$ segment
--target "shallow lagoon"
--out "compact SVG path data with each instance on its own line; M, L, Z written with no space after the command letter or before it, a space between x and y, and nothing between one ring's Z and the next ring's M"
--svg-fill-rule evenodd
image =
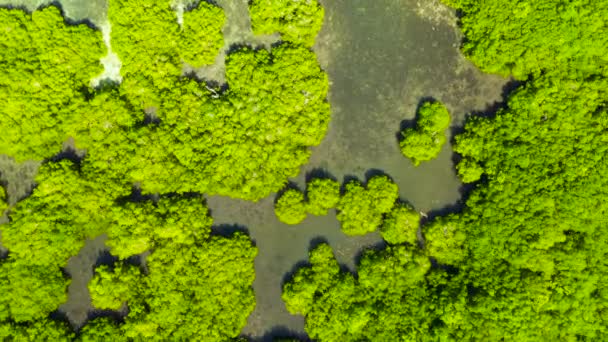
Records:
M356 177L363 180L367 175L381 172L390 175L400 187L401 198L423 212L442 212L458 206L461 196L461 185L454 172L452 148L447 144L438 158L416 168L400 153L397 143L397 134L404 120L411 120L421 99L430 97L442 101L452 112L454 129L460 127L467 113L485 110L500 101L506 80L493 76L483 75L461 56L458 49L460 39L454 15L436 1L394 0L320 0L326 11L326 21L315 48L321 66L328 72L331 82L332 119L329 131L321 145L313 149L310 163L302 167L301 175L292 181L302 186L306 175L317 170L324 170L338 179ZM257 305L242 333L257 340L269 340L271 336L286 333L303 334L304 322L302 317L289 315L280 297L282 281L299 264L305 262L310 245L326 240L333 247L339 261L354 272L355 259L366 246L377 246L382 242L377 233L355 238L343 235L333 213L325 217L310 217L298 226L287 226L277 220L273 212L274 195L256 203L217 197L208 197L208 204L220 235L235 230L247 230L260 251L255 261L256 273L255 287ZM61 308L76 325L85 321L90 309L90 299L86 287L95 260L103 254L103 237L89 242L80 254L69 261L67 271L74 278L69 290L70 300ZM270 44L278 37L252 37L246 10L247 0L217 0L218 4L226 9L228 22L225 28L226 48L235 43ZM77 21L88 17L94 25L101 26L105 20L106 1L63 0L64 13ZM20 169L2 157L0 167L12 198L26 192L36 164L29 164ZM220 54L216 66L195 70L199 76L222 82L222 58ZM21 1L30 8L48 1ZM0 0L1 5L15 1Z

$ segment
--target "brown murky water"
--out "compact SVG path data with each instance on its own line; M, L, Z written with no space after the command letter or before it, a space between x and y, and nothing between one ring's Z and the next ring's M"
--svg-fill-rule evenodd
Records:
M331 81L330 101L333 115L328 134L320 146L314 148L310 163L302 167L300 176L293 180L302 186L306 175L315 170L324 170L340 180L353 176L363 180L370 173L383 172L391 176L399 186L401 196L418 210L426 212L449 208L461 199L461 185L455 175L450 144L446 145L437 159L416 167L399 152L397 136L402 121L411 120L421 99L430 97L442 101L451 111L454 127L460 127L467 113L485 110L501 100L502 90L507 80L481 73L462 57L458 50L460 39L454 15L435 0L320 0L326 10L326 20L315 49L320 63L328 73ZM380 244L381 240L376 233L354 238L343 235L333 213L324 217L310 217L297 227L279 223L273 212L274 195L255 203L219 197L207 198L217 232L225 233L235 229L247 230L260 251L255 261L256 275L254 286L257 302L256 308L243 331L244 335L256 340L270 340L273 335L293 334L304 337L304 319L287 313L281 298L281 286L286 276L299 264L306 261L310 246L325 240L333 247L339 261L353 271L356 259L362 249ZM69 301L62 307L74 323L83 322L91 308L86 284L92 275L92 265L103 250L103 237L90 241L81 253L68 261L67 271L74 278L69 290ZM255 37L251 33L247 10L247 0L217 0L218 4L225 9L228 20L225 30L226 48L235 43L265 45L276 40L277 36ZM65 13L76 20L88 17L96 24L105 21L105 1L63 0ZM12 195L19 187L26 190L36 165L25 166L21 171L5 159L0 159L0 169ZM219 55L215 66L192 71L201 77L223 82L223 55ZM32 6L46 1L25 1ZM0 4L14 1L0 0Z

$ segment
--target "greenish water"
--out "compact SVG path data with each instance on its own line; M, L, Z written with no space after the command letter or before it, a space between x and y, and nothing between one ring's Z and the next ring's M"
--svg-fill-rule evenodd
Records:
M409 202L419 211L430 212L452 207L461 199L461 184L455 175L450 144L446 145L437 159L416 167L400 154L396 136L402 121L414 119L417 105L422 98L431 97L443 102L453 115L453 127L461 126L466 113L482 111L501 99L502 88L507 80L482 74L463 58L458 51L460 37L455 26L456 18L435 0L320 0L326 10L326 21L315 48L320 64L328 73L331 81L330 102L332 106L332 118L329 131L321 145L313 149L310 163L302 167L300 176L292 181L302 185L307 174L321 168L341 181L346 177L364 178L368 171L383 172L391 176L399 186L401 198ZM208 202L218 233L226 233L236 228L247 230L260 251L255 261L256 279L254 283L257 305L242 333L256 340L270 340L272 335L291 332L302 336L304 329L303 317L289 315L281 299L281 287L285 277L298 264L306 261L311 244L326 240L333 247L339 261L353 271L357 255L366 247L378 245L381 241L377 233L355 238L343 235L333 213L325 217L310 217L300 225L288 226L278 222L273 211L273 196L255 203L220 197L209 197ZM92 265L103 252L103 237L90 241L78 256L71 258L66 269L73 279L69 289L69 301L61 308L76 325L83 323L92 308L86 285L92 274ZM247 0L217 0L218 4L226 10L228 22L224 30L227 48L236 43L266 45L276 40L277 36L253 37L246 11ZM0 170L13 198L27 192L36 168L36 163L18 167L5 158L0 159ZM89 17L96 26L105 22L106 1L63 0L65 13L76 21ZM221 53L214 66L195 70L198 76L222 82L223 57ZM24 1L30 5L35 5L46 1ZM14 1L0 0L1 4Z

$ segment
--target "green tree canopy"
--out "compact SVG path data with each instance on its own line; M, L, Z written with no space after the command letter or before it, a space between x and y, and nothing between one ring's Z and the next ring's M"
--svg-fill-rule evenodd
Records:
M65 124L79 120L83 110L84 97L80 91L89 87L90 80L103 71L99 61L105 52L101 34L84 24L67 26L58 8L52 5L29 14L20 9L0 8L0 29L2 36L0 43L0 90L3 95L3 103L0 107L0 154L6 154L20 161L31 159L41 160L52 156L61 150L61 145L67 138Z
M314 215L326 215L329 209L332 209L336 207L340 199L340 183L332 179L326 178L314 178L306 183L307 211Z
M311 338L320 341L385 341L397 339L422 341L431 339L428 334L434 315L428 315L432 308L431 297L425 285L425 274L429 271L430 263L427 258L405 246L389 247L381 251L369 251L364 254L359 264L357 280L350 273L341 271L329 245L323 244L316 247L310 254L310 265L299 269L293 277L284 286L283 296L289 312L306 316L306 330Z
M391 244L397 244L408 243L415 246L417 243L417 233L420 222L420 217L419 213L409 206L403 203L395 203L394 207L385 216L381 227L380 228L380 233L385 241Z
M416 128L407 128L402 133L402 139L400 143L401 150L405 157L409 157L417 167L421 162L431 160L437 157L447 140L445 131L450 126L450 116L446 107L438 102L426 102L418 109Z
M250 11L253 30L255 34L272 34L277 32L281 34L282 40L310 47L314 44L315 38L322 26L324 17L324 9L320 5L317 0L286 1L282 0L253 0L250 6Z
M304 195L299 189L290 188L285 190L277 200L275 204L275 214L280 221L292 225L296 225L303 221L307 216L307 207L305 201Z
M344 194L339 201L337 209L337 219L340 221L343 232L348 235L363 235L374 231L382 225L383 215L390 211L398 197L398 187L386 176L374 176L368 180L367 189L358 181L349 181L344 187Z

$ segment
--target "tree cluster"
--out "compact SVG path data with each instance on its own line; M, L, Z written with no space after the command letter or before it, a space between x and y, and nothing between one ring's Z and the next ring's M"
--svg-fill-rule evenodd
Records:
M356 280L347 273L341 273L327 250L319 263L320 250L311 252L311 266L300 269L285 286L283 296L289 310L306 316L306 330L319 341L350 340L483 341L599 341L608 339L608 293L602 280L608 276L605 260L608 247L606 225L608 186L605 175L608 171L608 113L606 109L608 82L605 58L608 54L608 36L603 23L608 16L608 3L599 1L487 1L449 0L462 11L462 27L465 37L463 52L484 70L514 77L525 82L509 95L505 106L492 117L472 117L467 121L464 133L456 137L455 151L463 157L456 167L464 182L476 182L462 212L436 218L422 226L425 249L417 251L425 261L430 259L436 267L419 268L419 272L395 262L387 264L395 244L379 252L383 258L361 260ZM371 269L382 276L374 279L368 290L358 293ZM421 274L415 288L402 286L403 277L414 279ZM409 300L413 300L394 317L388 313L393 306L398 307ZM368 305L357 306L360 295ZM390 332L390 336L376 335L377 331Z
M10 223L3 226L2 243L10 252L8 258L1 261L0 287L5 295L0 301L0 336L5 340L35 340L27 336L66 300L66 290L69 280L61 272L70 257L77 254L88 239L107 233L109 250L119 261L115 264L97 267L96 276L89 286L94 305L99 309L118 310L125 304L129 312L122 322L115 322L106 317L94 322L78 335L81 340L95 340L92 336L106 340L125 337L129 340L139 340L144 338L177 339L203 338L209 340L236 337L255 304L251 285L254 278L253 260L257 251L247 236L239 234L229 237L210 236L212 220L201 196L161 196L158 200L146 199L132 202L129 192L120 194L120 187L90 181L81 176L78 165L65 161L43 164L36 179L37 186L31 196L17 203L10 213ZM64 339L71 339L71 329L53 321L47 334L59 334ZM142 269L129 264L131 257L150 252Z
M226 60L226 86L220 88L183 74L184 65L199 66L212 63L223 45L222 30L225 19L223 10L204 1L186 9L180 26L170 0L140 1L111 0L107 17L112 25L111 42L122 63L120 84L104 84L94 90L88 86L91 78L102 72L99 60L105 51L100 33L85 25L67 26L56 7L51 7L28 14L20 10L0 9L7 37L3 43L0 87L9 95L9 101L0 111L0 126L5 133L0 139L0 152L21 160L50 158L61 150L61 144L69 137L74 139L76 147L88 151L81 165L87 175L106 182L121 183L126 187L138 182L145 194L197 192L257 200L281 188L289 177L295 176L310 154L309 147L319 144L327 129L330 111L327 101L328 80L308 46L296 40L286 41L267 50L242 47L230 52ZM317 33L318 27L300 29L313 38ZM299 17L290 16L282 22L298 21ZM296 8L308 6L302 1Z
M307 213L319 216L327 215L329 210L336 207L340 199L340 183L330 178L313 178L306 183L306 194L296 188L287 188L279 195L275 204L275 213L278 219L283 222L288 224L295 225L303 221L307 217Z
M83 25L66 26L58 8L51 6L29 14L20 9L0 8L0 31L3 32L0 42L0 90L3 95L3 102L0 108L0 153L11 156L19 161L34 159L39 160L51 157L60 151L62 144L67 138L66 123L79 121L87 101L81 90L88 88L91 79L101 73L103 69L99 61L106 51L100 32Z
M283 41L291 42L310 47L314 44L316 35L321 28L324 16L324 10L317 0L299 0L295 1L273 0L253 0L250 7L250 12L253 30L255 34L267 34L280 33Z
M437 157L447 140L445 131L450 126L450 116L446 107L442 104L438 102L431 102L429 101L422 104L418 110L416 128L408 128L401 132L402 138L400 142L400 147L403 155L409 158L417 167L421 162L431 160Z
M18 9L0 8L0 86L6 101L0 108L0 152L18 160L43 160L33 193L9 210L9 223L2 226L2 244L10 253L0 263L0 334L2 341L143 340L228 340L238 335L255 304L251 285L254 278L253 260L257 251L247 236L238 233L228 237L211 236L211 223L201 193L226 195L255 201L280 188L308 160L309 147L320 143L329 122L328 81L309 46L297 41L281 43L268 50L243 47L230 52L226 61L226 87L218 88L182 73L185 64L194 67L211 64L223 45L222 29L225 21L223 10L202 0L187 8L180 23L169 0L141 1L110 0L108 18L112 26L111 45L122 61L122 83L103 82L98 88L90 88L91 79L103 72L99 60L106 52L101 33L88 25L67 25L58 8L51 6L28 13ZM107 245L118 262L99 266L89 288L97 308L109 310L127 308L127 316L115 322L116 314L95 319L76 334L66 323L52 319L66 298L70 277L63 272L69 258L77 254L88 239L107 234ZM73 138L76 148L87 151L82 160L74 162L56 157L67 138ZM301 34L315 37L318 27L301 28ZM132 265L135 256L145 259L141 265ZM133 195L134 184L142 194Z
M341 224L342 230L346 235L363 235L374 231L379 228L384 239L391 244L398 244L406 242L415 245L417 238L417 232L420 220L419 214L408 205L399 201L398 187L389 177L382 175L370 177L365 186L356 179L345 183L342 193L338 181L327 178L313 178L306 183L306 195L296 188L288 188L278 197L275 206L275 212L279 220L288 224L298 224L305 219L308 213L315 215L326 215L329 209L336 209L337 217Z
M290 313L306 316L306 330L312 339L322 341L387 341L395 340L412 341L432 340L428 333L436 315L428 314L433 311L430 292L426 284L425 276L432 265L426 256L406 245L392 246L380 251L367 251L361 259L356 279L350 272L342 271L329 246L322 243L310 252L310 265L299 269L288 283L284 285L283 298Z

